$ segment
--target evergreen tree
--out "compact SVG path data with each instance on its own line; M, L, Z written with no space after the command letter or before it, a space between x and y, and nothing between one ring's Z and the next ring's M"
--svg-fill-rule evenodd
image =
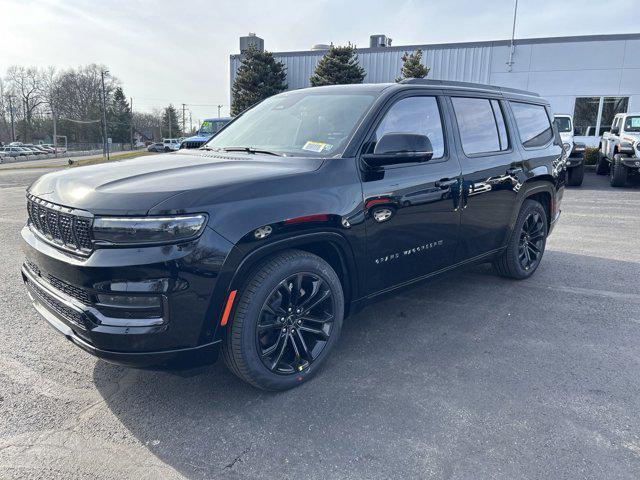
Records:
M395 82L399 82L404 79L411 78L426 78L430 70L430 68L422 64L422 57L423 53L421 49L418 49L411 54L406 51L402 57L403 65L401 69L401 77L397 78Z
M237 73L232 89L232 99L231 114L235 115L264 99L287 89L285 67L283 63L274 59L272 53L258 50L251 44L244 53L244 57Z
M310 78L311 86L317 86L347 84L357 84L362 83L366 74L365 70L359 64L355 46L349 44L346 46L335 46L331 45L327 53L319 61L314 73Z
M114 143L128 143L130 140L130 128L132 119L132 115L129 103L128 103L121 87L116 87L108 109L108 132Z
M171 104L165 108L162 117L162 135L167 138L176 138L180 136L180 130L178 118L178 114L174 106Z

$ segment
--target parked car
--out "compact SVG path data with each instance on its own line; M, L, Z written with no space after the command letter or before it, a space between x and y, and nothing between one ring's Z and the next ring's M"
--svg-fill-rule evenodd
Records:
M26 156L30 154L30 152L29 151L18 146L8 146L3 148L3 152L5 153L5 156L16 157Z
M574 129L572 116L568 114L555 114L554 118L554 122L560 135L564 148L567 153L567 185L574 186L578 186L582 185L584 176L584 160L582 155L584 152L584 144L580 144L579 148L581 153L580 155L574 154Z
M67 152L67 148L64 146L60 146L62 145L55 146L52 144L44 144L41 146L52 149L54 151L51 153L55 153L57 150L57 153L65 153Z
M148 152L163 152L165 151L165 147L163 142L158 142L150 144L147 148Z
M209 140L226 125L233 119L230 117L223 117L221 118L213 118L204 120L196 135L187 138L181 143L181 148L191 149L200 147Z
M178 139L174 138L169 138L167 139L163 139L164 151L166 152L175 151L180 149L180 143Z
M21 230L27 256L21 273L38 313L77 346L108 361L130 366L161 365L194 355L212 361L221 352L226 364L237 376L260 389L281 390L297 386L317 373L336 345L344 319L375 299L388 298L402 288L471 263L492 262L498 275L514 279L528 279L541 263L547 238L559 218L564 186L566 154L552 122L549 102L533 93L484 85L415 79L392 84L341 85L288 91L269 98L246 111L200 149L48 173L34 182L27 191L28 224Z
M602 175L609 173L611 186L618 187L624 186L629 175L638 175L640 170L640 156L638 146L640 139L640 112L636 113L626 113L616 114L609 131L604 132L600 142L599 157L596 167L596 173Z
M46 152L39 150L35 145L29 144L24 144L20 147L29 151L31 155L42 155L46 153Z

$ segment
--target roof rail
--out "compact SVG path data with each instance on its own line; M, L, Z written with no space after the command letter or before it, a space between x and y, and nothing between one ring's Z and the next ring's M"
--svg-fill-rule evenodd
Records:
M534 92L518 89L477 83L456 81L436 80L416 78L408 78L398 82L402 84L419 85L446 87L469 88L493 91L504 93L511 93L532 96L539 97L539 94Z

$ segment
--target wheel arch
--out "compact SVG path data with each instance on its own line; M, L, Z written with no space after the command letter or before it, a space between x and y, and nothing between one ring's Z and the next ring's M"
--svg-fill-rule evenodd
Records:
M547 221L547 225L550 226L553 218L555 195L555 188L554 186L556 181L552 175L540 175L524 183L524 193L516 209L514 209L511 224L512 231L519 213L525 200L530 199L535 200L541 204L545 210Z
M257 248L242 256L233 274L229 287L229 291L240 289L248 276L256 266L268 258L285 250L294 249L305 251L317 255L327 262L336 272L342 284L345 300L345 318L348 314L351 301L357 296L358 288L358 277L356 263L353 252L349 243L343 236L335 232L316 232L303 234L273 242Z

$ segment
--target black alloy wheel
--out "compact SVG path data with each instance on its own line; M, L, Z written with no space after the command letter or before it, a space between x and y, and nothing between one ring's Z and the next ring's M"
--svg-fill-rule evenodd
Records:
M266 259L249 273L239 292L229 323L223 335L222 355L227 366L237 376L255 387L273 391L290 389L311 378L321 369L339 338L345 310L345 300L341 281L336 272L324 259L309 252L291 249L284 251Z
M526 199L523 203L509 241L503 251L499 253L493 261L493 265L496 271L500 276L520 280L528 278L535 272L540 264L545 249L548 230L547 212L541 203L533 199Z
M272 372L283 375L295 374L309 367L324 349L331 335L334 317L333 304L331 300L332 293L326 282L316 274L302 272L290 276L278 284L264 303L257 323L256 336L258 351L263 364Z
M535 267L539 262L543 252L545 240L545 224L541 214L537 211L533 211L527 215L521 229L520 238L518 249L518 256L520 264L525 271Z

